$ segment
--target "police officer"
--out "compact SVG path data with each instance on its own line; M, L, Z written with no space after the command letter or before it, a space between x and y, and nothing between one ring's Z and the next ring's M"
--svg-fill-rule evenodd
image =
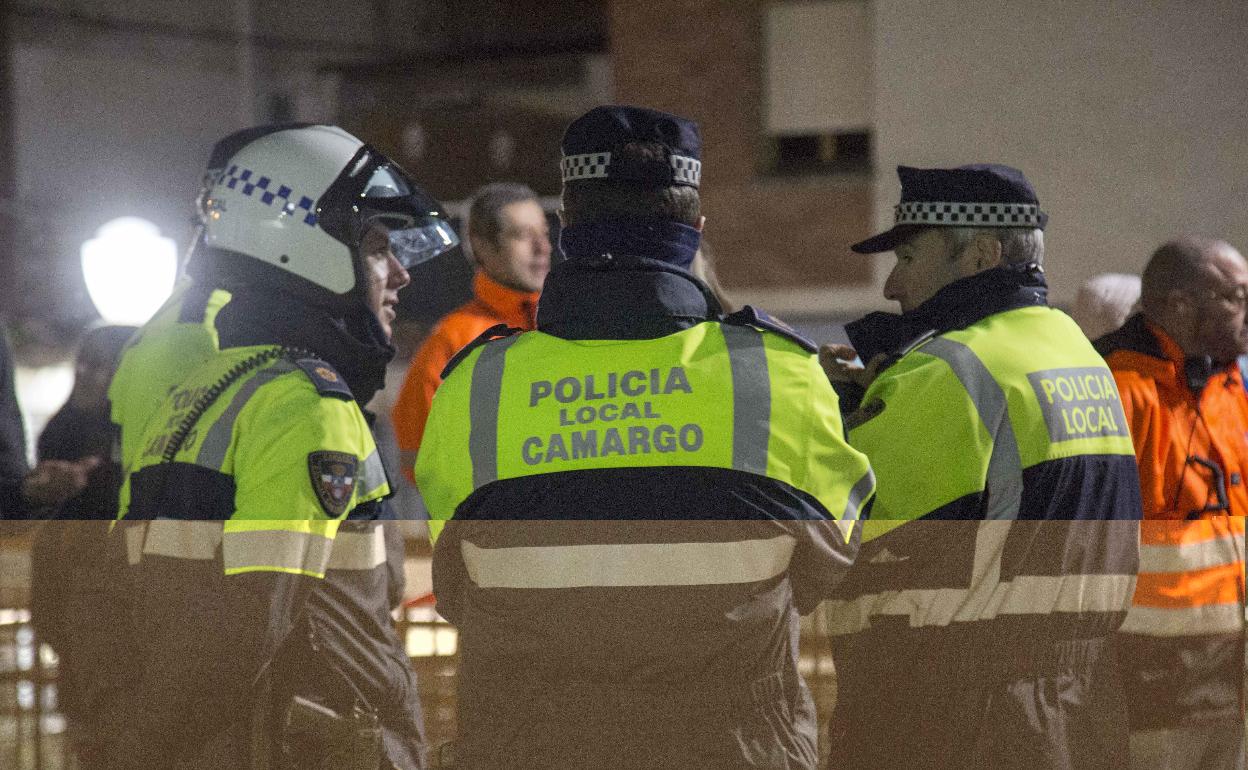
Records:
M122 463L127 466L138 457L138 442L155 407L191 369L218 351L220 345L216 318L231 296L231 289L246 284L246 276L236 275L229 262L217 258L220 252L204 243L204 233L212 213L207 210L214 186L226 170L231 158L246 145L271 133L308 127L307 123L284 123L254 126L231 133L216 143L212 148L195 202L194 230L185 271L169 299L130 342L109 388L112 421L118 426ZM339 527L343 540L376 538L373 529L382 528L387 555L384 591L393 607L401 603L405 585L403 562L405 554L402 531L394 520L395 512L388 499L376 502L376 520L360 519ZM330 580L360 580L364 575L333 572ZM122 511L130 494L128 483L122 489ZM368 577L365 591L372 591L374 578ZM373 425L373 415L366 410L366 417Z
M137 682L116 700L120 723L110 756L111 767L237 767L423 767L420 718L414 679L390 623L383 532L375 527L351 530L357 519L373 517L390 488L361 407L383 383L397 291L408 283L407 267L451 248L457 241L438 208L393 163L339 128L299 126L264 133L239 147L214 181L205 203L204 248L215 276L228 276L228 295L212 323L222 348L184 376L143 427L128 463L129 500L119 528L131 569ZM203 336L192 322L184 331Z
M700 242L700 138L696 123L658 111L621 106L595 108L571 123L563 139L562 246L569 260L554 267L544 286L537 331L479 344L462 352L436 396L415 470L434 519L449 520L435 546L434 585L439 611L461 631L458 761L471 768L679 768L702 767L813 768L817 761L815 713L796 664L798 614L812 611L838 581L856 552L857 521L874 490L866 459L844 443L836 398L805 339L751 309L724 319L709 289L687 271Z
M1126 735L1120 682L1107 640L1121 623L1130 602L1138 558L1139 489L1132 448L1114 379L1071 318L1048 307L1042 265L1045 216L1021 171L996 164L945 169L898 168L903 190L894 228L851 247L860 254L894 250L898 262L885 283L885 296L900 303L902 315L872 314L846 328L873 379L848 423L850 443L870 456L880 483L859 559L829 605L838 680L838 701L832 724L832 768L1114 768L1126 763ZM826 361L832 377L868 380L842 363L850 351L830 350Z

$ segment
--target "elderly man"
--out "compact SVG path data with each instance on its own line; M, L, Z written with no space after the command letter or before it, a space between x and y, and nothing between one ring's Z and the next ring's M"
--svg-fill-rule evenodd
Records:
M476 271L473 281L473 298L441 319L415 355L391 414L404 472L409 476L420 446L433 395L442 381L442 372L453 355L487 329L499 323L529 331L535 327L538 296L550 266L552 250L545 213L531 188L515 183L491 183L479 189L473 196L467 221L468 243L465 252Z
M1234 248L1222 241L1192 237L1166 243L1153 254L1142 277L1142 312L1096 343L1116 377L1138 458L1144 510L1139 584L1120 638L1130 711L1132 767L1140 769L1243 768L1244 586L1244 516L1248 514L1248 398L1236 359L1248 351L1245 323L1248 265Z
M835 347L824 353L832 379L857 379L866 389L859 407L847 420L851 445L869 455L880 487L871 518L864 526L862 552L829 607L840 686L831 732L834 768L995 768L1090 770L1121 767L1127 746L1120 682L1108 640L1126 615L1137 565L1138 479L1118 395L1108 369L1069 316L1048 307L1042 265L1045 216L1031 186L1020 171L997 164L944 169L899 168L902 190L895 228L853 246L858 253L894 251L898 260L884 287L885 296L900 303L902 315L872 314L846 328L867 369L854 371L841 361L853 352Z

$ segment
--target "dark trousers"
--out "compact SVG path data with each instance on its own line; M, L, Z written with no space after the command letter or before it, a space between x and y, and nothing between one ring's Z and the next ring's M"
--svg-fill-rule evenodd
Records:
M1127 717L1120 679L1111 647L1102 639L1060 643L1064 648L1044 665L1030 671L999 671L986 660L979 671L964 666L957 681L940 677L936 668L926 676L921 669L909 668L907 677L881 675L875 679L854 674L842 690L830 725L830 770L944 770L1128 770L1129 764ZM881 670L876 660L871 670Z

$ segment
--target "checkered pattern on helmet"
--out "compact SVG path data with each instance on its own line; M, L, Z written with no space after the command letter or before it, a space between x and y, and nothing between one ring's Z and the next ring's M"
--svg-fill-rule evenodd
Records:
M934 226L1010 227L1021 227L1038 228L1042 226L1040 208L1035 204L951 202L904 202L895 207L896 225L915 224Z
M561 162L563 182L607 177L607 170L611 160L611 152L572 155L564 157Z
M289 186L275 183L270 177L255 174L252 170L232 165L219 178L218 183L223 184L230 189L239 191L245 196L258 198L265 205L277 204L285 215L298 215L301 211L304 224L315 227L318 218L313 210L315 201L307 196L293 197L293 191Z

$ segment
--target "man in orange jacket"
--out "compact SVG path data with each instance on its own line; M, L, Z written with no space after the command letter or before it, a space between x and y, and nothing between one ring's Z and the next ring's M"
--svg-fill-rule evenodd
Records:
M491 183L479 189L472 198L467 223L468 237L465 252L475 269L472 299L442 318L415 355L391 414L404 474L411 480L416 454L420 446L433 395L440 384L442 371L453 356L487 329L499 323L528 330L534 329L538 298L551 262L552 250L546 216L534 192L525 185L513 183Z
M1120 642L1130 713L1133 770L1194 768L1241 770L1245 767L1243 736L1244 630L1244 517L1248 511L1248 397L1236 359L1248 351L1245 317L1248 300L1248 265L1236 250L1223 241L1190 237L1166 243L1153 254L1142 277L1142 312L1095 343L1115 375L1137 454L1145 519L1141 531L1140 573L1133 605L1121 629Z

